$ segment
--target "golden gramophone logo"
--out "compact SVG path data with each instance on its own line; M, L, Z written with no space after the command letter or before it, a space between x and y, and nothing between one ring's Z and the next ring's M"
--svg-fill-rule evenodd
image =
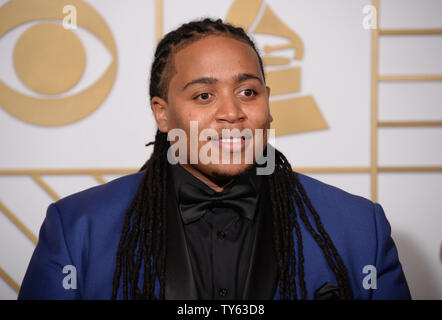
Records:
M270 103L272 115L274 119L272 126L275 130L277 135L281 135L327 129L328 126L313 97L309 95L304 95L287 98L288 95L300 92L300 84L301 70L299 66L292 66L293 62L303 58L303 44L299 36L278 18L268 5L262 0L235 0L228 13L226 21L242 27L250 33L278 36L286 39L286 43L279 45L266 45L264 49L263 62L266 68L266 80L271 89L271 98ZM294 56L290 58L272 53L294 48Z
M116 76L117 66L117 57L115 41L109 28L104 20L92 7L80 0L13 0L0 7L0 37L12 29L25 23L42 19L41 23L35 24L24 31L16 42L13 54L13 61L16 74L25 86L37 93L48 96L44 98L33 97L19 92L7 86L4 82L0 81L0 105L10 114L28 123L45 126L55 126L69 124L88 116L99 107L111 90ZM66 8L75 8L76 14L76 23L90 32L101 41L111 54L112 60L108 68L99 79L86 89L73 95L65 97L57 96L68 91L76 85L84 73L86 65L86 53L81 41L72 29L67 29L60 23L65 17Z

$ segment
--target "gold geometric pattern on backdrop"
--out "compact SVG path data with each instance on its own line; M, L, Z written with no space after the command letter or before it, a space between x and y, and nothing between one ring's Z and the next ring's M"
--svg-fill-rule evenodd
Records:
M112 57L112 61L109 67L97 81L87 88L76 94L66 97L57 97L39 98L20 93L0 81L0 105L10 114L28 123L45 126L59 126L75 122L86 117L99 107L108 95L113 85L117 70L117 58L116 45L110 29L104 20L91 6L80 0L15 0L7 3L0 8L0 37L12 29L24 23L36 20L63 20L63 8L68 5L75 6L78 15L77 24L94 34L104 45L109 51ZM19 78L27 87L36 92L49 95L62 93L72 88L80 79L85 69L86 59L84 48L80 40L72 30L64 29L61 24L45 21L27 29L18 40L14 50L14 66Z
M264 54L262 59L265 66L284 66L280 69L276 70L266 70L266 79L268 84L271 89L271 97L276 98L281 95L297 93L300 91L301 77L301 70L299 66L290 66L291 61L301 60L303 56L303 46L301 38L275 15L271 8L261 0L235 0L232 5L226 17L226 21L235 25L239 25L249 32L256 34L264 34L276 36L287 39L290 43L278 45L268 45L264 46ZM271 112L273 117L272 128L274 128L276 135L282 135L306 132L327 129L328 125L317 105L314 99L311 95L305 95L299 97L272 99L270 103ZM294 54L292 58L270 55L274 51L285 50L286 49L294 49ZM252 30L252 25L258 17L260 10L264 11L258 22Z
M15 70L21 81L29 88L34 91L42 94L53 95L62 93L72 88L80 79L85 70L86 62L86 54L83 46L80 40L76 34L70 30L64 29L62 25L54 23L40 23L29 28L21 35L16 44L13 57Z
M377 196L377 177L379 173L418 172L442 172L442 166L383 167L377 164L377 131L379 127L400 126L416 126L420 127L437 126L442 126L441 121L411 122L379 122L377 116L377 85L383 81L442 81L442 75L380 75L377 68L378 60L378 36L403 35L419 35L442 34L442 29L417 29L397 30L372 29L372 94L371 150L372 160L369 167L331 167L293 168L297 171L308 174L323 173L341 173L345 174L362 173L370 174L372 178L371 185L371 199L376 202ZM14 27L24 22L35 20L36 13L41 19L53 19L50 12L62 12L63 5L74 4L83 13L78 17L84 20L78 24L91 30L106 46L113 56L114 60L107 72L97 83L101 81L106 83L107 87L103 84L99 88L108 88L103 91L97 90L98 94L105 92L104 99L110 90L114 81L116 69L116 49L112 34L100 16L90 7L80 1L69 1L13 0L0 8L0 37ZM124 175L135 172L138 168L88 169L26 169L20 170L8 169L4 170L0 168L0 176L28 176L55 201L60 198L58 192L44 180L44 176L88 175L94 178L99 185L106 182L104 175ZM308 96L303 96L296 99L307 98L303 103L297 102L291 105L277 106L278 100L271 101L272 114L280 121L288 121L281 126L299 127L298 131L292 131L288 133L305 132L313 130L308 121L303 121L302 115L312 111L312 106L308 106ZM260 11L263 0L248 0L246 1L235 1L228 16L229 21L238 20L240 25L247 29L251 26ZM288 77L290 84L280 82L276 83L272 78L284 78L276 73L266 73L267 78L272 87L272 94L281 94L277 89L286 92L286 90L300 91L300 69L283 68L290 73ZM37 243L37 238L26 226L5 204L0 201L0 211L33 243ZM297 35L287 27L279 28L276 21L275 25L280 35L282 29L289 30L290 36L285 36L295 48L295 54L294 59L301 59L303 54L301 41ZM277 57L265 55L262 60L268 65L288 65L290 59L286 57ZM156 0L157 38L162 37L162 0ZM268 6L261 19L260 30L267 30L269 21L278 20ZM19 289L19 284L15 282L0 265L0 276L16 293ZM3 99L3 91L4 84L0 81L0 103L9 113L16 115L6 108ZM266 46L263 51L267 53L284 48L273 46ZM295 111L301 104L311 111ZM379 6L378 1L374 0L373 4L379 14ZM50 9L52 5L57 5L57 10ZM14 22L20 16L22 22ZM321 115L315 103L313 107ZM113 79L109 83L102 79ZM240 17L234 12L241 12ZM66 81L65 88L70 85ZM76 78L72 76L72 83ZM293 85L292 90L288 85ZM58 15L57 20L62 18ZM47 116L43 113L42 118ZM86 12L87 16L82 17Z

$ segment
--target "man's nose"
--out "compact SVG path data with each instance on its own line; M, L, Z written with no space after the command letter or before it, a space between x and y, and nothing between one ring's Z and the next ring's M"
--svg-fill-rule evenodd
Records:
M245 120L246 119L246 115L243 110L241 103L235 98L233 94L228 94L222 97L224 98L218 100L218 103L216 115L216 121L221 122L226 122L233 123Z

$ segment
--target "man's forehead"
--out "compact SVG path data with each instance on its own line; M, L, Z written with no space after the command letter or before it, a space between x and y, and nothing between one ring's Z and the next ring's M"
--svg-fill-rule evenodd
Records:
M193 42L187 46L174 53L174 66L180 70L195 70L198 68L215 70L220 69L224 71L225 66L240 68L255 69L259 70L259 61L255 52L251 46L243 41L238 40L230 37L222 36L209 36Z
M201 78L212 78L224 82L237 82L235 78L240 78L242 74L248 74L256 76L261 83L265 83L257 54L251 46L243 41L224 35L209 35L183 46L172 54L172 59L169 59L167 77L169 80L164 79L174 88L176 84L178 90L182 90L188 83Z

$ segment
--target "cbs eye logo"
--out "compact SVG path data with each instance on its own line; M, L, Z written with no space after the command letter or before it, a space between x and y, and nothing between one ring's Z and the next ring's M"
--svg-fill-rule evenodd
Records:
M0 7L0 37L4 36L7 32L25 23L37 20L44 20L33 25L25 30L16 42L13 52L13 65L17 76L26 87L41 97L32 96L18 92L7 85L0 79L0 105L10 114L28 123L44 126L59 126L75 122L89 115L100 106L110 92L116 76L117 68L117 57L115 41L109 28L101 16L91 7L81 0L56 1L52 0L13 0ZM61 23L64 19L63 10L65 6L75 7L77 14L77 25L87 30L102 42L112 56L112 60L108 67L101 77L89 86L81 91L69 96L62 96L77 84L84 74L86 66L86 53L82 42L75 32L70 29L64 29Z

